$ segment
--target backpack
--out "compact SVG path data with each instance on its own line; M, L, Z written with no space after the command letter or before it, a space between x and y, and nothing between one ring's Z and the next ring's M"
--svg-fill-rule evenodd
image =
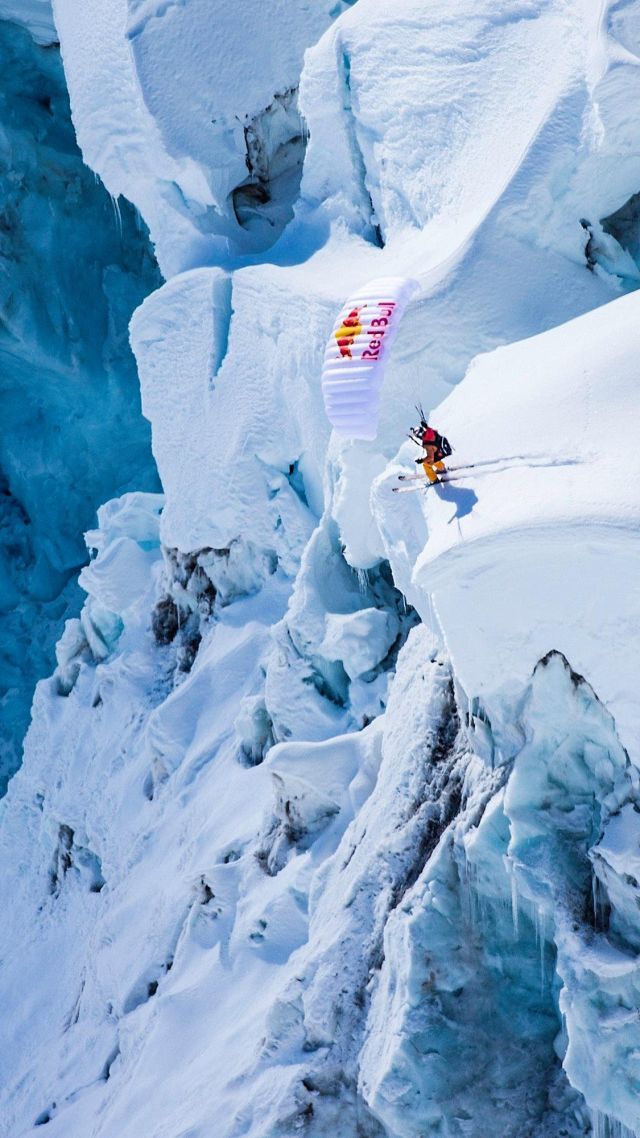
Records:
M422 430L421 439L423 446L435 446L436 450L436 460L441 460L452 454L452 447L447 439L434 429L427 426Z

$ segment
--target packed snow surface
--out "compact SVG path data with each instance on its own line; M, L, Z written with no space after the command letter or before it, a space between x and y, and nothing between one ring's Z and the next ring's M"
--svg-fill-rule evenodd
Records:
M437 1138L638 1138L640 808L638 674L638 292L640 245L640 7L637 0L485 0L278 4L185 2L54 0L53 9L81 154L113 195L124 194L148 224L165 282L138 305L129 327L163 495L132 490L103 504L85 539L92 555L79 580L87 599L56 645L56 671L37 687L23 764L0 807L3 911L0 992L8 1041L2 1049L2 1121L8 1134L74 1138ZM320 385L324 349L346 298L375 278L393 276L419 282L385 362L377 437L368 443L331 436ZM397 476L415 473L415 447L404 440L418 400L454 446L449 483L427 489ZM91 256L92 238L78 228L78 255ZM35 3L23 17L38 38Z

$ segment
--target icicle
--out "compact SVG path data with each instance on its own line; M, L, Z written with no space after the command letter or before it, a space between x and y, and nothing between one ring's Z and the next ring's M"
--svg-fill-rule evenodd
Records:
M471 883L471 868L467 859L465 851L464 872L464 889L462 895L465 901L466 913L466 919L469 924L473 924L473 901Z
M477 889L475 867L465 857L466 876L465 874L466 886L466 893L468 912L468 921L471 926L478 927L480 923L480 906L478 893Z
M488 896L483 896L478 890L479 918L479 928L486 943L490 938L491 932L489 924L489 919L492 908Z
M356 568L356 573L360 590L363 594L368 591L369 585L368 573L366 569Z
M119 201L119 198L110 193L110 197L116 218L117 226L120 238L123 236L123 230L122 219Z
M545 974L545 959L546 937L546 914L544 909L539 910L540 930L540 991L542 996L544 990L546 977Z
M429 625L430 631L433 637L435 637L434 624L434 618L432 602L432 597L431 593L428 593L427 596L429 616Z
M592 872L592 895L593 917L594 929L598 932L598 880L596 874Z
M593 1138L639 1138L638 1130L630 1129L617 1119L603 1112L596 1110L591 1110L591 1126Z
M514 870L512 868L511 873L511 906L513 925L514 938L519 941L519 916L518 899L517 882Z

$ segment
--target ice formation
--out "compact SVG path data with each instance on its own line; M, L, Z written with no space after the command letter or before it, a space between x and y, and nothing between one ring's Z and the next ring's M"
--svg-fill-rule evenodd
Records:
M19 763L21 742L26 730L35 681L52 671L55 645L67 616L80 610L81 602L75 579L86 554L81 532L95 521L95 509L105 498L133 487L154 489L155 477L147 426L141 415L135 364L128 344L127 327L131 312L160 281L143 223L127 203L114 203L82 161L75 140L61 62L56 45L33 42L28 32L6 21L0 22L1 93L0 164L0 420L0 705L3 711L0 738L0 791Z
M638 1138L640 894L638 433L640 127L634 109L640 73L640 7L637 0L430 0L258 4L247 0L239 13L215 1L53 0L77 140L87 164L148 223L165 282L139 303L129 327L163 495L128 477L129 491L102 504L85 540L93 556L79 576L85 603L57 643L55 673L37 686L23 762L0 806L3 909L0 994L10 1044L3 1047L2 1122L7 1134L73 1138L329 1138ZM324 349L345 298L376 277L418 280L386 367L375 442L332 436L320 391ZM452 483L403 496L391 489L416 455L404 435L419 400L453 443ZM41 43L47 8L33 0L21 17ZM95 247L75 218L75 256ZM86 468L68 490L86 493ZM51 530L63 532L65 500Z

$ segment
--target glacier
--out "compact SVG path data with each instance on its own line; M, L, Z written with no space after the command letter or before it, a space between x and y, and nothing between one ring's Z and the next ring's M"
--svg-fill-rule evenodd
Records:
M0 560L2 567L0 610L0 699L3 721L0 745L0 789L19 764L21 743L27 727L35 681L50 673L55 663L54 648L67 616L78 614L82 601L76 582L78 569L87 556L81 532L95 520L95 509L107 498L130 488L158 488L147 425L141 414L135 364L128 344L127 327L132 311L161 280L142 221L126 202L114 202L83 163L74 136L60 55L55 43L34 43L28 32L5 20L0 23L0 54L3 72L0 182L2 199L0 259L0 414L3 420L0 453ZM43 38L45 27L39 19L35 28Z
M43 640L57 638L54 671L36 685L22 763L0 804L1 998L4 1015L0 1117L6 1134L77 1138L427 1138L635 1138L640 1135L638 638L640 631L637 359L640 258L640 129L634 110L640 53L638 0L396 1L244 3L241 18L217 0L61 0L1 1L7 40L23 60L59 40L75 135L101 211L121 199L121 231L72 209L63 241L70 265L108 257L118 331L96 332L95 293L87 338L33 333L33 306L25 308L10 401L39 397L43 422L63 435L35 467L56 475L61 493L39 525L43 551L57 570L58 630L20 577L12 601ZM377 440L357 443L331 435L319 386L325 345L345 296L376 276L407 275L420 282L387 363ZM451 484L396 496L397 475L413 469L414 448L403 438L418 401L454 445ZM106 464L65 465L73 448L68 404L56 402L72 363L94 396L81 418L83 443ZM42 502L36 472L14 440L26 501ZM30 259L9 276L32 289L38 272ZM32 170L46 161L45 137L30 137ZM85 600L74 609L59 593L80 586ZM156 485L139 406L151 426ZM9 532L22 522L12 499Z

